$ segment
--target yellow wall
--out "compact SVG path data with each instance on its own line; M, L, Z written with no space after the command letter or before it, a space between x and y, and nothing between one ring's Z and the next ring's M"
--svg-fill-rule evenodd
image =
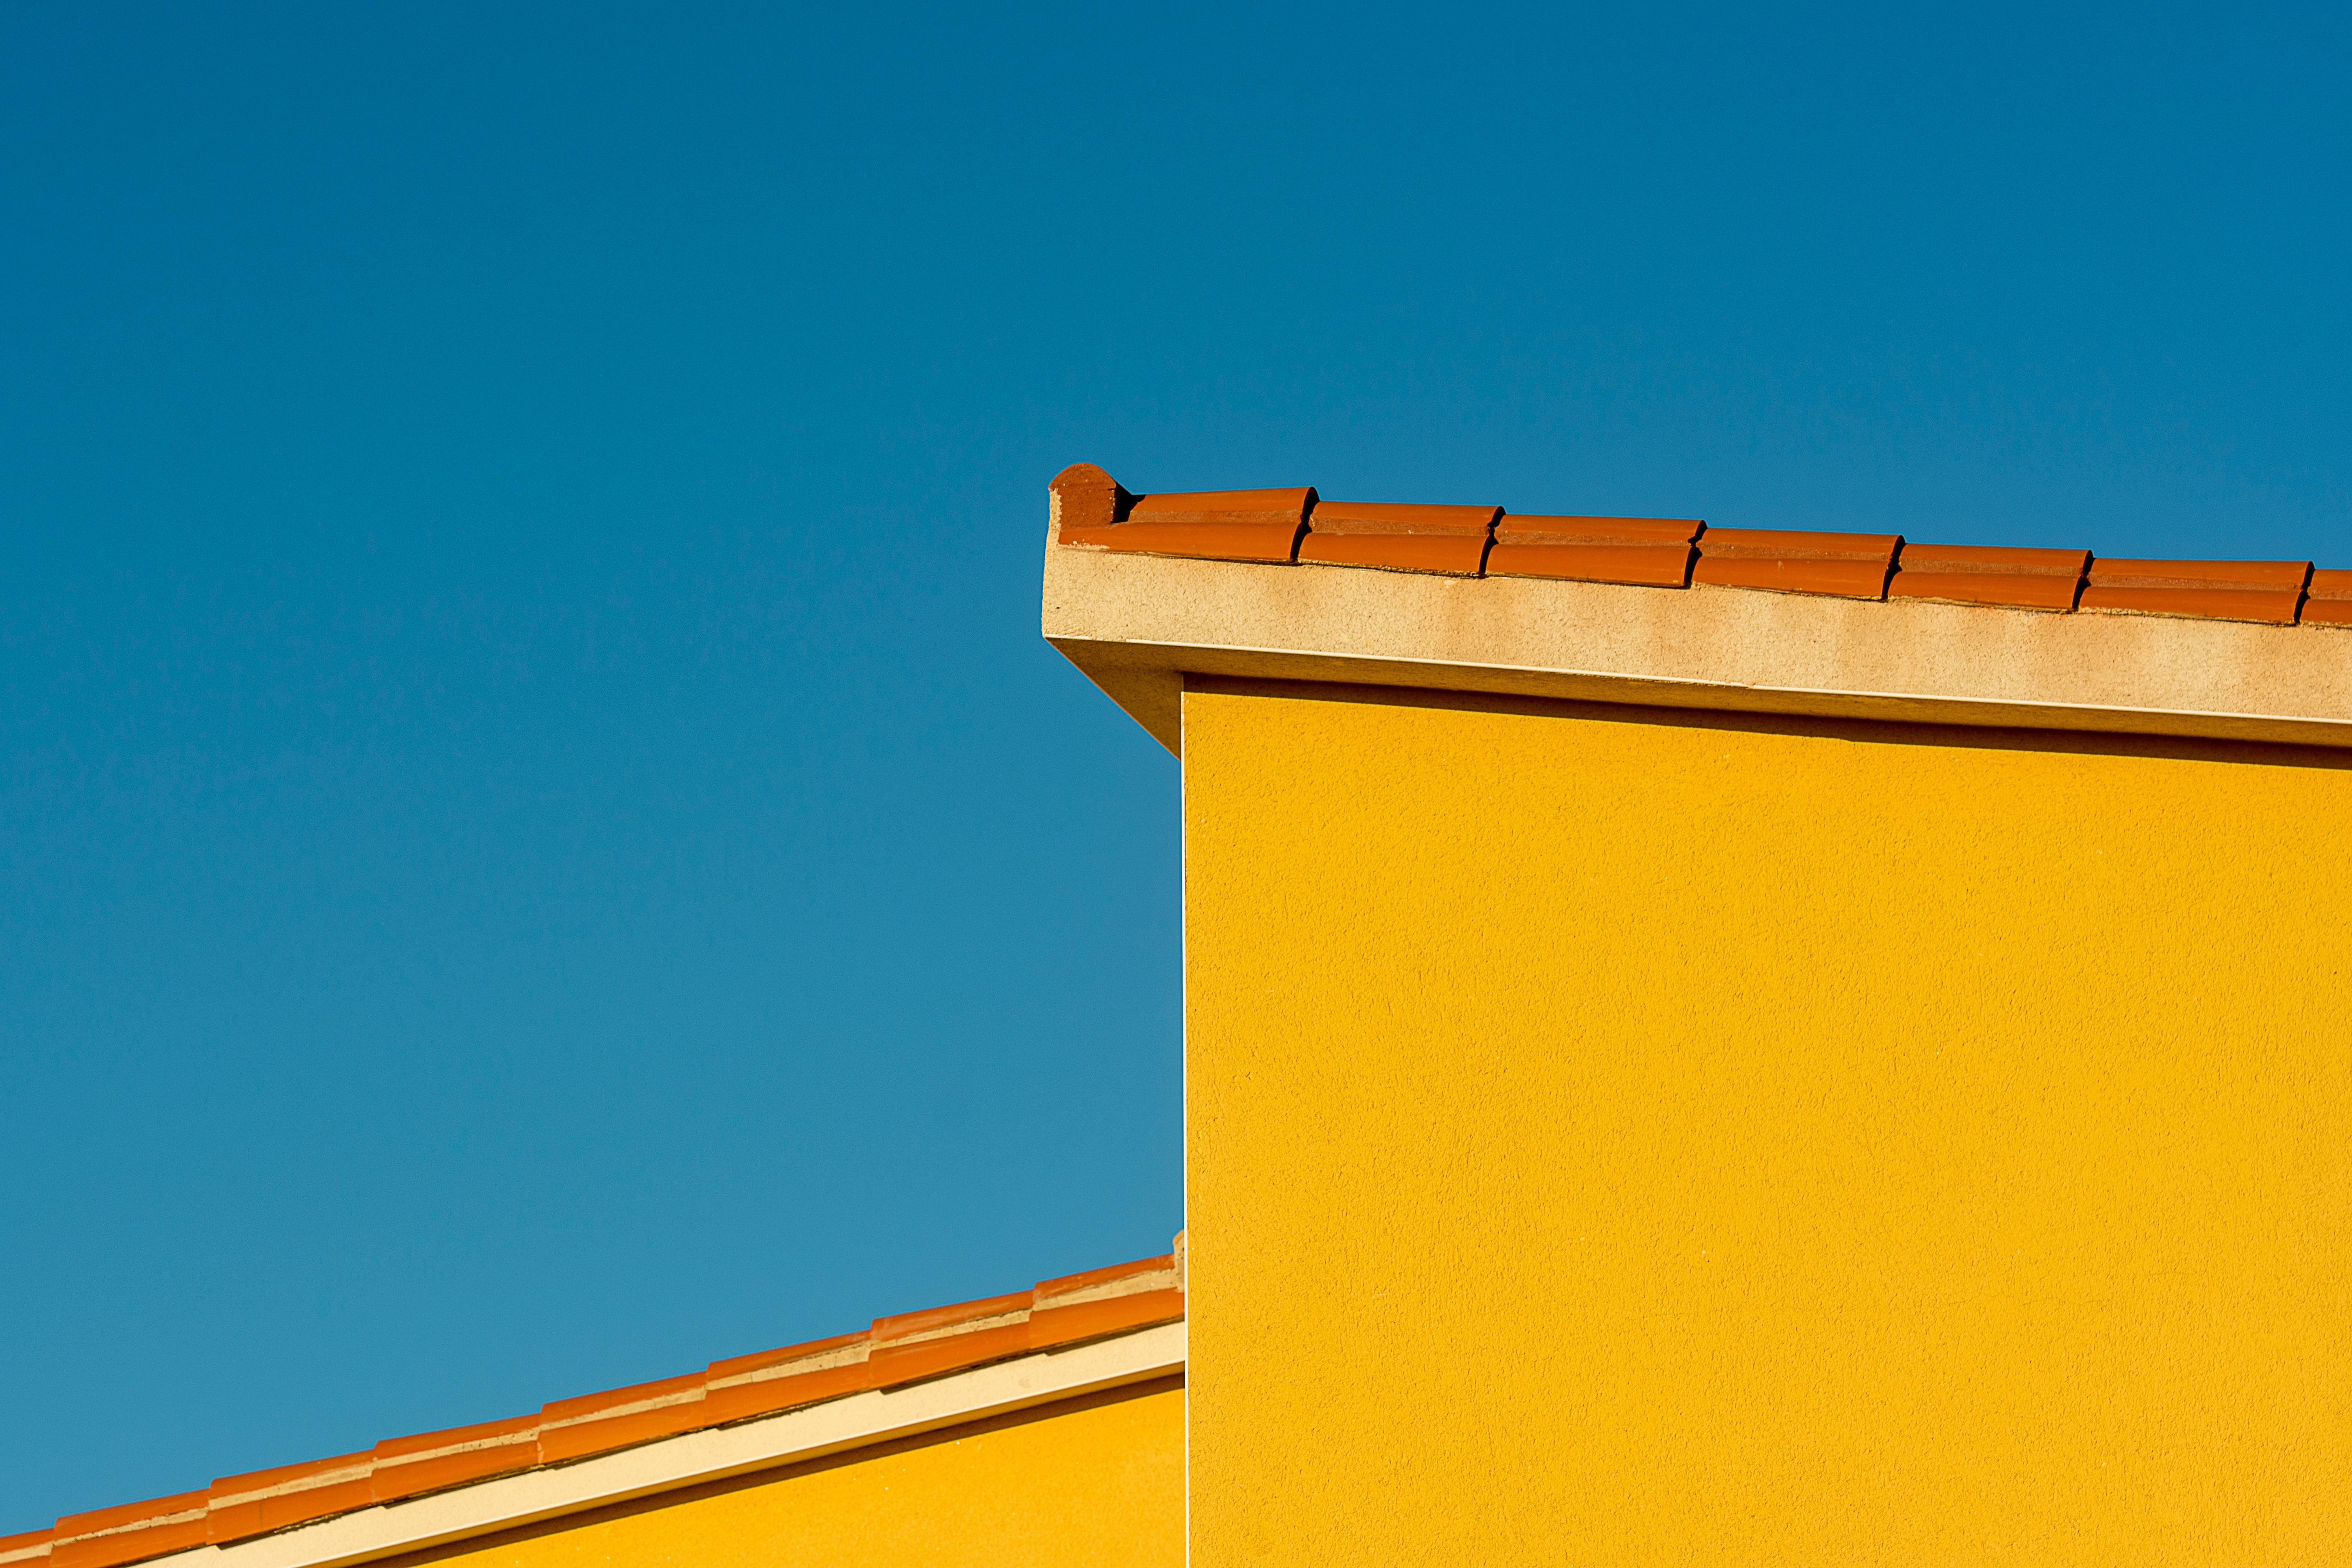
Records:
M1075 1568L1177 1568L1183 1562L1183 1391L1161 1386L1155 1392L1075 1402L1054 1414L995 1422L786 1471L778 1479L713 1488L553 1524L498 1543L460 1547L405 1560L457 1562L474 1568L565 1568L591 1564L676 1564L707 1568L889 1568L903 1564Z
M1192 1563L1400 1564L2318 1563L2352 1560L2352 772L2257 759L2065 752L2059 737L1895 744L1896 731L1804 731L1494 701L1483 710L1238 688L1184 699Z

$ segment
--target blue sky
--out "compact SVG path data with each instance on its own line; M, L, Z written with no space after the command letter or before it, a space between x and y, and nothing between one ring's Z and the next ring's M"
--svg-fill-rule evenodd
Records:
M1332 8L123 7L15 7L0 37L0 1531L626 1382L1163 1248L1181 1222L1176 767L1036 637L1044 483L1070 460L1100 461L1135 490L1312 483L1335 499L1460 501L2158 553L2351 561L2343 12L2317 8Z

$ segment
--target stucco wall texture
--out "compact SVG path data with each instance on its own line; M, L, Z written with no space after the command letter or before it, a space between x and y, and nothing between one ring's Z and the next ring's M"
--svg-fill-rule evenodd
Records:
M397 1558L393 1568L443 1561L467 1568L573 1568L577 1565L693 1565L697 1568L896 1568L899 1565L967 1564L981 1568L1177 1568L1183 1561L1183 1390L1163 1384L1107 1394L793 1468L774 1477L700 1488L474 1543Z
M1928 729L1232 684L1184 695L1192 1561L1195 1563L2284 1563L2352 1561L2352 782L2342 757L2174 742Z

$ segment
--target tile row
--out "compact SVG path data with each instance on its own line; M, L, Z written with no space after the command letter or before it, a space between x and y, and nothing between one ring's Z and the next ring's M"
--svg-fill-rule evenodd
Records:
M713 1363L702 1372L551 1403L534 1415L384 1440L365 1451L216 1479L204 1489L68 1516L49 1530L0 1538L0 1564L40 1563L54 1568L109 1568L198 1546L234 1542L363 1508L871 1391L892 1388L1033 1352L1058 1349L1183 1318L1181 1236L1176 1253L1041 1282L1029 1291L878 1319L867 1331Z
M1874 600L1907 598L2065 613L2084 610L2291 624L2352 626L2352 570L2315 570L2310 562L2219 562L2100 558L2083 549L2020 549L1911 542L1895 534L1712 528L1702 521L1510 514L1500 507L1323 501L1313 488L1131 495L1096 465L1077 464L1055 479L1059 544L1108 551L1247 562L1334 564L1475 577L1510 576L1675 588L1702 584Z

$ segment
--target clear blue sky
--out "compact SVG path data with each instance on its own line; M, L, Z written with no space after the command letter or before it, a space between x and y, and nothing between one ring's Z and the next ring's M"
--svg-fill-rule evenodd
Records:
M1045 481L1087 458L1139 489L1315 483L1328 495L1904 532L1916 539L2351 563L2343 11L1966 5L1927 9L1025 7L13 6L0 29L0 1531L625 1382L1162 1248L1181 1222L1176 767L1035 635Z

